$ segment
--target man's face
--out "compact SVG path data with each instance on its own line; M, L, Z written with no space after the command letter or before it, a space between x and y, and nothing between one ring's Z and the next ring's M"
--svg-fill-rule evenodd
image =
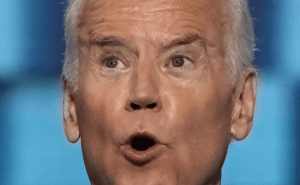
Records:
M79 50L79 74L80 78L79 89L74 98L84 159L89 177L93 184L164 184L202 184L211 183L212 179L218 178L231 139L230 130L233 105L232 96L232 89L228 84L227 68L224 58L225 47L223 43L225 30L222 25L226 16L222 12L222 1L218 0L122 0L87 0L80 16Z

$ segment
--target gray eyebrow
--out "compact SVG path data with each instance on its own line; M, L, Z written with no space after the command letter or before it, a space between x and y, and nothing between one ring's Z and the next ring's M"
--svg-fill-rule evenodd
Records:
M97 44L95 45L102 46L124 46L125 44L125 39L114 36L103 36L105 37L95 38L90 40L90 43Z
M123 38L118 37L114 36L103 36L105 37L95 38L90 40L90 42L99 46L125 46L126 44L126 40ZM180 36L164 44L163 43L163 48L167 48L166 49L170 48L174 46L190 44L191 43L198 40L202 40L202 37L198 34L197 34L191 33L193 34L189 34L182 36Z
M170 48L174 46L183 45L189 44L193 42L198 40L202 40L202 37L198 34L188 34L186 35L182 36L184 37L179 37L174 39L169 42L168 42L165 44L164 44L163 48Z

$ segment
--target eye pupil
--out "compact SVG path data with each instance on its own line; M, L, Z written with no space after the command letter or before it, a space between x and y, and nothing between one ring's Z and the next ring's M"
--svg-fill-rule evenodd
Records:
M115 68L118 64L118 60L114 57L106 59L106 67L111 68Z
M184 62L184 59L181 57L177 57L173 59L172 62L173 66L175 67L179 67L183 66Z

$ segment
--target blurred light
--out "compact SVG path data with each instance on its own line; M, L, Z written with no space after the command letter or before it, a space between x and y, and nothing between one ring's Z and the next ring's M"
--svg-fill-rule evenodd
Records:
M286 80L291 81L291 78L300 80L300 0L292 0L284 1L278 0L276 8L277 10L277 15L274 19L274 29L276 29L276 34L274 35L275 43L275 48L274 55L276 55L276 59L280 61L280 65L277 66L276 71L277 74L285 73Z
M283 87L286 81L280 79L275 76L267 77L259 90L257 99L256 112L252 129L248 137L242 141L234 141L229 148L228 154L222 171L223 175L222 184L228 185L237 184L249 185L256 184L276 185L283 184L292 185L294 180L292 176L294 168L293 164L294 156L294 152L293 150L295 142L292 133L291 126L293 123L289 112L290 104L292 100L292 96L287 96L292 89L286 85L284 89Z
M13 174L10 184L26 184L30 185L47 184L89 184L89 182L85 169L81 151L80 142L76 144L72 144L68 142L63 130L61 101L62 93L61 85L54 80L45 79L41 79L37 81L33 80L27 83L12 89L6 96L7 99L11 99L11 104L8 108L10 112L7 123L13 128L13 136L11 142L12 147L11 158L11 162Z
M0 79L6 78L20 71L23 65L24 49L26 46L26 39L24 36L25 26L23 20L23 14L24 9L22 7L24 1L18 0L0 0L0 25L2 25L0 31L0 54L1 52L0 59Z
M229 149L228 155L223 168L223 184L227 185L238 184L250 185L253 184L286 184L290 185L299 183L296 170L299 170L299 162L297 156L298 151L295 151L299 138L295 133L299 133L295 129L295 117L299 116L295 110L295 100L300 98L294 92L300 81L300 0L283 1L274 0L269 8L264 10L266 15L270 12L274 15L270 21L273 26L267 30L260 30L272 35L272 40L262 40L264 47L259 48L259 55L266 55L262 57L269 62L261 61L269 66L263 67L263 79L258 93L256 111L253 128L249 136L244 141L232 143ZM271 48L271 53L266 52Z

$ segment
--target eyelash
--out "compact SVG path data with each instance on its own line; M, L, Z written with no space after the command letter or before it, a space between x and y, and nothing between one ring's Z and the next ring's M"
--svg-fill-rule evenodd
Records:
M105 54L103 58L101 60L101 65L104 66L105 66L107 60L111 58L115 58L121 62L126 66L127 65L123 62L121 61L123 61L121 57L115 53L107 53L109 54Z

